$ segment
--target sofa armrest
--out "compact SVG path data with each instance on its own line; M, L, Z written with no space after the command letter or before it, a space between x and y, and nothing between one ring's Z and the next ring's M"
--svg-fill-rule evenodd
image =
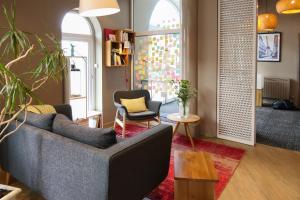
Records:
M172 127L167 125L159 125L153 128L133 137L127 139L107 149L106 152L110 157L109 174L109 184L108 199L112 200L125 199L137 200L142 199L147 195L165 179L168 174L172 139Z
M149 111L150 110L158 114L160 113L160 108L162 104L161 102L157 101L149 101L148 104Z
M55 109L57 113L62 114L66 116L71 120L73 120L72 111L71 105L67 104L63 104L65 105L58 105L54 106Z

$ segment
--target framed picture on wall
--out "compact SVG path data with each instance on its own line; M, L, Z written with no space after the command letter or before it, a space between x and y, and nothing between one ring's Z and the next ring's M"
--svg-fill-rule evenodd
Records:
M276 32L272 33L259 33L258 36L257 43L258 41L257 50L257 61L262 62L280 62L281 60L281 33L279 32Z

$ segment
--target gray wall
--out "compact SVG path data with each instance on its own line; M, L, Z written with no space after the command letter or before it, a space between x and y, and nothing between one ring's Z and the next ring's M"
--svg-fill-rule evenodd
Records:
M258 73L262 74L266 77L277 77L288 78L292 80L291 91L291 99L299 105L299 78L299 44L300 24L300 14L290 15L278 15L278 23L279 23L278 27L275 31L282 32L282 36L281 40L282 40L281 52L282 56L281 58L281 62L258 62ZM275 0L270 0L269 3L268 10L276 14L275 6L276 2ZM259 13L265 12L265 1L260 1Z
M200 128L200 132L205 135L211 137L215 137L217 134L217 62L218 40L218 13L217 9L218 7L218 0L202 0L198 7L198 74L198 113L202 118Z
M75 7L78 2L70 0L66 0L62 4L60 0L42 0L44 1L36 0L17 0L17 26L22 30L43 35L46 33L51 33L55 35L60 41L61 37L61 32L60 28L61 24L64 14ZM51 104L59 104L63 102L63 90L61 82L57 83L50 80L46 85L37 92L37 96L41 98L45 102ZM14 67L15 71L20 72L28 71L35 65L38 58L37 56L33 56L31 60L26 63L24 62L19 65ZM7 0L0 0L1 6L0 18L0 22L1 26L5 26L2 9L2 3L8 4L13 1ZM27 81L31 81L30 79Z
M131 73L130 71L130 67L112 68L108 68L103 65L103 103L104 123L108 125L112 125L110 123L114 121L115 113L115 107L113 103L113 95L114 91L119 90L128 90L128 85L126 88L126 78L128 79L130 85L130 77ZM118 0L121 12L117 14L105 17L101 17L99 18L102 29L103 28L119 29L130 28L130 0ZM125 77L125 69L126 71L127 77ZM104 50L104 45L103 48Z
M61 37L61 23L63 18L66 13L79 5L79 1L77 0L21 0L17 0L17 24L20 29L31 32L40 34L51 33L55 35L60 41ZM124 68L114 68L116 69L107 68L103 66L102 70L103 82L103 108L105 122L113 121L114 115L114 108L112 98L113 91L117 89L126 89L125 85ZM103 17L99 17L101 28L111 28L116 29L125 28L129 28L130 24L130 0L119 0L121 12L115 15ZM37 96L40 97L43 102L50 104L59 104L63 103L63 84L60 82L49 82L37 92ZM16 72L22 72L30 70L34 64L38 59L37 55L28 62L23 63L18 67L16 67ZM2 28L4 21L1 9L0 23ZM10 4L11 0L0 0L1 6L3 3ZM127 74L129 79L130 73L130 68L127 68L128 72Z

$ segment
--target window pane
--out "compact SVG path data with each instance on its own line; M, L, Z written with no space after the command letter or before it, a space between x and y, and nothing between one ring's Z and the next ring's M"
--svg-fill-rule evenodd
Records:
M151 93L153 99L158 100L163 102L167 102L171 100L175 97L175 93L174 89L170 85L170 80L180 80L181 76L180 46L180 34L168 34L166 35L161 35L138 37L136 39L136 54L134 64L134 87L148 89Z
M79 14L70 12L72 13L67 13L64 18L62 24L62 32L65 33L79 34L88 35L92 35L92 33L90 27L90 26L87 20L79 15Z
M175 29L180 29L180 0L134 0L134 30L137 32L141 32L158 30Z

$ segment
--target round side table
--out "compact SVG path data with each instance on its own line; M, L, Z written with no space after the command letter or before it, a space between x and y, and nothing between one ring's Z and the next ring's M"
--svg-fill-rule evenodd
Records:
M191 143L193 150L195 150L193 139L190 132L189 124L191 123L195 123L200 121L200 117L196 115L192 114L191 114L186 118L181 117L179 113L175 113L167 116L168 119L177 123L176 124L173 134L173 137L176 133L178 128L181 123L184 124L186 135L189 139Z

